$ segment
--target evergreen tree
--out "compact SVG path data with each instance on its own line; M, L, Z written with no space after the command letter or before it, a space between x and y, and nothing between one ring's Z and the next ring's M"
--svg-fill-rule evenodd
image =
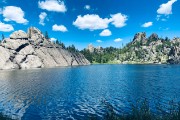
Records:
M45 38L48 39L49 39L49 36L47 30L45 33Z
M65 45L63 44L65 43L63 43L57 39L55 42L55 43L59 45L64 49L66 49ZM68 49L70 48L69 46Z
M171 40L167 37L165 37L165 41L168 41Z
M66 49L65 45L64 44L64 43L59 44L61 45L63 49Z
M60 45L60 44L58 40L58 38L55 43L59 45Z
M80 51L85 57L85 58L91 62L92 64L93 62L93 56L95 58L93 54L92 53L91 54L89 50L85 49L84 49Z
M71 52L77 52L77 51L74 45L70 45L72 46L67 47L67 50Z

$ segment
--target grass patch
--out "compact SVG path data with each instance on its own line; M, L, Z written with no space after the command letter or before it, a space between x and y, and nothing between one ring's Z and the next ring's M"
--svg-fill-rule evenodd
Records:
M156 104L156 112L152 112L155 110L150 109L149 103L147 99L140 101L135 104L132 104L131 107L131 111L127 114L120 114L116 113L113 107L110 103L106 102L103 102L103 103L105 107L106 113L104 114L102 119L105 120L180 120L180 103L175 103L174 101L170 101L168 105L168 110L165 110L160 104ZM100 118L97 118L94 116L89 118L91 119L89 120L97 120Z

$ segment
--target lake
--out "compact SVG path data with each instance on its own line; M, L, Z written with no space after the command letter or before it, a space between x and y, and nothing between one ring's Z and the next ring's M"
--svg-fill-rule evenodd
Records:
M158 102L163 105L165 105L171 100L180 101L180 65L92 65L90 66L69 67L63 68L54 68L44 69L24 70L0 71L0 112L4 115L10 116L12 118L25 120L58 119L84 119L91 115L95 115L101 118L105 111L103 106L102 101L106 101L110 103L115 109L116 113L127 113L131 109L130 105L140 99L144 99L145 98L149 100L153 109L154 102Z

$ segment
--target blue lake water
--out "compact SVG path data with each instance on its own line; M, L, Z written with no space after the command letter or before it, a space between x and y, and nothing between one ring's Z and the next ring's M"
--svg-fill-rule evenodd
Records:
M130 108L130 104L134 102L139 99L146 98L153 103L152 101L157 101L162 104L166 104L170 100L180 101L180 65L93 65L89 66L72 67L62 68L54 68L44 69L26 70L0 71L0 113L10 116L12 118L16 118L25 120L66 119L85 119L89 115L97 115L100 119L105 111L101 101L107 101L114 106L116 112L120 113L127 112Z

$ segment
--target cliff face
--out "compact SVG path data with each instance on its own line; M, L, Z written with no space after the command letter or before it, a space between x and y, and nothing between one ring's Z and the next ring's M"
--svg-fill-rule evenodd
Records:
M39 68L47 67L66 66L88 65L91 63L80 53L72 53L64 49L60 46L55 44L48 40L44 37L41 31L34 27L30 27L27 34L25 32L20 30L15 32L10 35L10 38L4 39L0 45L0 69L20 69Z

